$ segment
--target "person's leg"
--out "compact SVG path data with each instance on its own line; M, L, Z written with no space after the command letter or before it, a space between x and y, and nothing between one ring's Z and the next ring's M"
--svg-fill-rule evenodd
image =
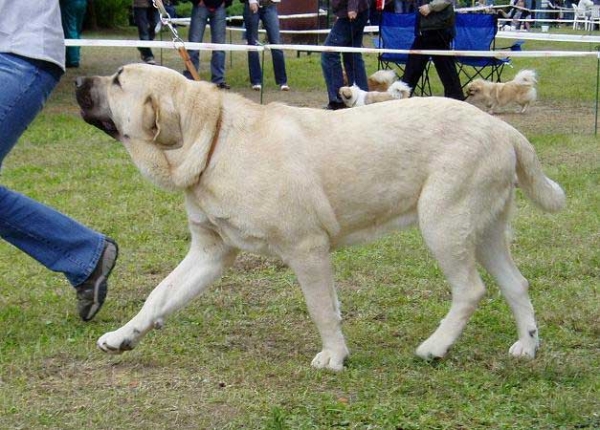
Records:
M213 12L211 12L210 19L211 39L211 43L218 44L226 44L226 10L224 5L222 5ZM211 81L216 84L225 84L225 51L216 51L212 51L211 60Z
M80 35L87 6L87 0L60 0L61 18L65 38L70 39L80 39ZM80 46L70 46L66 48L66 67L78 67L80 62Z
M444 87L444 97L453 98L461 101L465 99L456 67L455 61L455 57L451 56L432 56L435 67L439 77ZM425 49L438 50L451 50L451 37L442 32L431 32L432 34Z
M353 62L353 58L351 53L345 52L341 54L342 60L343 68L346 73L347 83L351 87L355 82Z
M159 19L159 15L158 10L152 6L148 8L147 7L146 11L148 30L147 28L149 40L153 41L156 36L156 29ZM154 60L154 56L150 48L148 48L150 55L151 59Z
M150 35L148 31L149 27L148 18L148 8L141 8L135 7L133 11L134 13L134 21L137 27L138 31L138 35L140 40L151 40ZM153 54L150 48L142 48L138 48L141 55L142 59L153 57Z
M263 25L266 31L268 40L270 44L281 44L279 22L279 20L276 3L262 8L262 17ZM274 72L276 84L280 86L287 85L287 78L284 51L277 49L271 50Z
M64 273L73 286L77 286L86 280L94 269L102 252L104 244L104 236L76 222L56 211L4 187L0 186L0 236L38 261L51 270ZM58 82L62 73L58 66L45 62L27 59L10 54L0 54L0 79L3 83L3 89L0 93L0 134L3 138L0 142L0 163L15 145L19 138L41 109L51 92Z
M203 40L205 30L208 18L208 12L207 7L195 5L192 9L190 27L188 37L189 41L195 43L201 43ZM199 61L200 55L198 50L189 50L188 52L191 60L197 71L199 68ZM185 70L184 75L190 79L193 77Z
M27 254L52 271L63 273L72 285L76 286L84 282L89 276L95 267L101 255L104 245L104 236L86 227L57 211L16 192L0 186L0 237Z
M411 96L417 86L419 81L424 72L428 62L429 62L429 57L425 55L411 54L408 58L402 79L411 89ZM417 50L424 49L423 37L422 35L416 37L411 47L411 50Z
M156 28L159 21L159 15L158 10L154 7L147 8L147 12L148 30L149 40L154 40L156 36Z
M339 96L339 89L343 84L343 76L340 55L338 52L329 52L323 51L321 57L321 65L327 89L329 104L330 107L341 107L343 103ZM341 18L336 20L324 43L325 46L338 47L351 45L350 20Z
M350 30L352 34L351 38L352 42L352 47L358 48L362 48L364 32L364 28L367 23L369 14L368 11L363 11L357 15L356 19L350 22ZM364 61L361 53L350 53L353 67L354 82L364 91L368 91L368 81Z
M247 44L253 46L258 44L258 33L260 14L260 10L256 13L252 13L247 2L244 5L244 9L243 14L246 31ZM260 56L258 52L248 51L248 65L250 82L252 86L261 85L262 83L262 73L260 61Z
M104 303L107 292L107 279L115 264L118 253L117 245L113 241L73 220L53 209L0 185L0 237L32 257L49 269L64 274L77 291L79 316L86 321L92 319ZM62 74L62 69L51 63L28 59L10 54L0 53L0 80L4 83L0 96L0 164L41 109Z

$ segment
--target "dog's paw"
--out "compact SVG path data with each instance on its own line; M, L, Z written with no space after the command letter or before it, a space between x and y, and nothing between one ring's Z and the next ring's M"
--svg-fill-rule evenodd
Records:
M107 333L100 337L97 342L97 345L99 349L106 353L113 354L120 354L126 351L132 350L137 343L132 336L124 336L118 333L122 330L118 330L116 331Z
M433 341L429 339L425 341L417 348L416 353L417 356L427 361L431 361L443 358L446 354L448 350L448 346L441 342Z
M539 346L539 342L534 339L529 340L525 341L520 340L514 343L509 350L509 354L513 357L517 358L530 359L535 358L536 352Z
M346 350L340 353L330 350L323 350L317 354L311 363L312 366L318 369L326 368L335 371L339 371L343 370L345 358L348 356L348 351Z

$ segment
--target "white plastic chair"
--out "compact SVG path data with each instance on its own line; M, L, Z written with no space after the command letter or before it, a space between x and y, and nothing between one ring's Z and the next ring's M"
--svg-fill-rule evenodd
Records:
M591 16L589 20L588 26L590 31L594 30L596 24L597 25L598 25L600 29L600 8L597 4L591 8Z
M590 23L590 21L587 16L585 12L585 10L580 9L576 4L572 4L574 14L573 27L574 30L579 29L579 25L583 23L583 26L584 30L588 30L588 27Z

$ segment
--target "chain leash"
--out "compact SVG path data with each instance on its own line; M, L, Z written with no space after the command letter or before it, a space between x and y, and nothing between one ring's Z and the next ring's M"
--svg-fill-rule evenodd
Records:
M173 36L173 44L175 49L177 49L184 62L187 69L195 81L199 81L200 78L196 69L193 64L185 47L184 41L179 35L176 28L174 26L170 15L165 8L162 0L152 0L153 6L158 10L161 24L169 28Z

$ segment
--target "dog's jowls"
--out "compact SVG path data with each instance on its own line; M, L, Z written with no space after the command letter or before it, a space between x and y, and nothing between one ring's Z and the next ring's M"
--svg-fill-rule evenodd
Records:
M138 314L122 327L99 337L98 347L105 352L120 353L134 348L149 330L163 326L165 318L186 305L222 276L241 250L280 257L295 273L323 345L311 364L317 368L342 369L348 351L341 328L341 319L330 252L337 248L374 239L386 233L412 225L419 225L425 242L452 289L452 306L439 325L440 315L426 315L435 332L415 351L425 360L444 356L460 335L486 290L477 268L485 268L496 281L510 305L516 321L518 338L509 351L513 357L534 357L538 344L538 332L526 281L512 260L506 234L516 185L544 211L558 211L566 203L562 188L544 175L533 146L515 128L467 103L439 97L415 98L334 111L292 107L277 103L260 105L236 94L220 91L213 84L192 81L167 68L138 64L125 66L112 76L77 78L77 98L85 120L122 142L142 174L158 185L184 193L191 239L189 252L183 260L149 295Z
M496 113L498 108L503 107L511 103L516 104L520 106L520 113L525 112L529 105L535 101L537 96L537 92L535 87L537 80L535 72L531 70L521 70L512 81L504 83L498 83L486 81L482 79L477 79L467 85L467 101L474 103L483 103L490 114Z

